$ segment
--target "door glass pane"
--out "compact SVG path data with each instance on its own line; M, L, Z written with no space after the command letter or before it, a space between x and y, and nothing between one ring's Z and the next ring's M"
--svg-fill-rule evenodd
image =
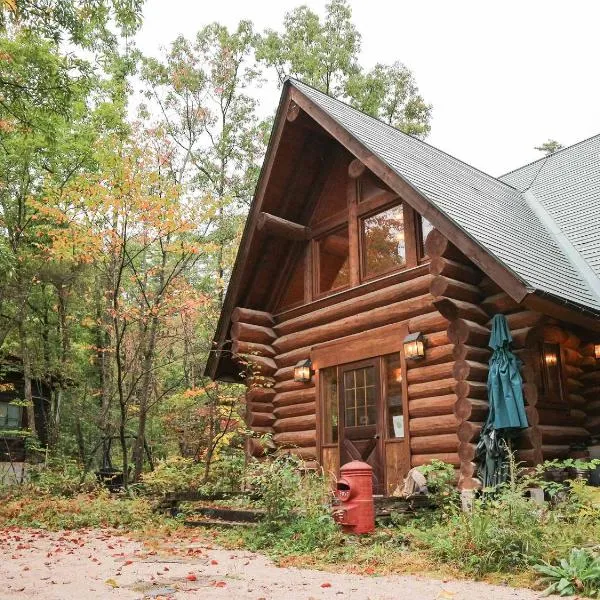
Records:
M318 243L319 277L319 292L322 293L349 285L349 240L347 226L322 238Z
M367 277L385 273L406 266L406 253L403 208L401 204L366 218L362 219L363 261L363 274Z
M388 422L388 433L390 438L403 438L405 425L404 421L402 397L402 375L399 352L384 357L387 398Z
M344 372L344 382L345 422L345 426L349 427L375 425L377 420L375 378L374 367L370 366Z
M338 443L338 387L336 367L320 370L319 379L319 384L322 390L323 406L324 440L324 444L334 443Z

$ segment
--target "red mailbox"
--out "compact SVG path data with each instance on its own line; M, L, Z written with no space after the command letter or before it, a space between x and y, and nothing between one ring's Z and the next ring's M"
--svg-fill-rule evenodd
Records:
M368 533L374 530L375 526L374 504L372 483L373 471L369 464L358 461L353 461L342 466L340 470L340 478L337 482L335 495L339 501L339 505L335 507L333 517L342 527L345 532L359 534Z

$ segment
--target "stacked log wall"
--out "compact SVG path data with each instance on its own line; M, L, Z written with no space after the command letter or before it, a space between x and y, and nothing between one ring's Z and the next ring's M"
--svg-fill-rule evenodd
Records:
M275 382L273 403L276 420L274 424L274 440L281 452L286 450L299 455L306 460L317 460L317 401L314 380L309 383L293 382L293 367L298 361L310 358L311 350L313 346L393 323L407 321L410 331L438 332L444 327L445 319L435 310L429 290L432 278L426 274L350 299L289 319L279 319L274 328L277 338L272 344L276 353L274 359L278 369L274 375Z
M429 376L426 384L420 388L413 385L408 387L411 438L412 466L418 466L436 459L453 464L458 472L458 484L461 489L471 489L480 485L476 477L475 446L487 411L486 386L489 352L487 345L489 338L488 315L481 307L483 292L479 286L483 274L454 246L435 229L426 239L426 250L429 257L432 280L430 291L437 311L445 320L445 328L435 336L426 336L426 362L435 361L440 350L436 340L443 339L445 362L436 370L430 367L420 367L412 360L408 366L408 380L414 379L414 373L429 368Z
M586 427L590 434L593 438L600 439L600 360L596 359L595 346L600 343L600 335L591 342L581 345L579 349L581 360L579 367L584 371L580 379L584 386L581 391L581 395L585 401L582 411L584 412L586 419Z
M272 344L276 337L273 327L275 323L272 315L266 312L237 307L233 312L231 319L232 354L244 375L247 388L246 393L246 423L252 431L262 434L273 434L276 420L273 401L276 394L274 387L277 367L273 358L275 354ZM259 457L264 456L269 449L256 438L247 438L246 451L250 456Z

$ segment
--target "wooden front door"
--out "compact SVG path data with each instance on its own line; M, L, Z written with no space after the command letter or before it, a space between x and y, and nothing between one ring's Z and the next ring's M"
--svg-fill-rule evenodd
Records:
M339 402L340 464L343 465L353 460L367 462L373 469L373 492L381 495L384 491L382 448L383 421L381 410L380 362L377 358L344 365L340 369L340 387Z

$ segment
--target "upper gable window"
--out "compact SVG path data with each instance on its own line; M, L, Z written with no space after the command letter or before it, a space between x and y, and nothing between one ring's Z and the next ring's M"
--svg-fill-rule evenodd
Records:
M419 216L419 254L420 258L425 258L427 255L425 248L425 241L428 235L434 228L433 226L425 217Z
M318 260L317 264L318 268L317 278L318 288L318 293L320 294L346 287L350 282L349 259L349 237L347 225L330 233L318 240L317 245Z
M302 304L304 301L304 286L305 258L303 254L298 259L289 279L287 282L285 290L278 304L278 310L284 310Z
M365 279L406 267L406 250L404 212L402 203L361 219L362 259L362 275Z

